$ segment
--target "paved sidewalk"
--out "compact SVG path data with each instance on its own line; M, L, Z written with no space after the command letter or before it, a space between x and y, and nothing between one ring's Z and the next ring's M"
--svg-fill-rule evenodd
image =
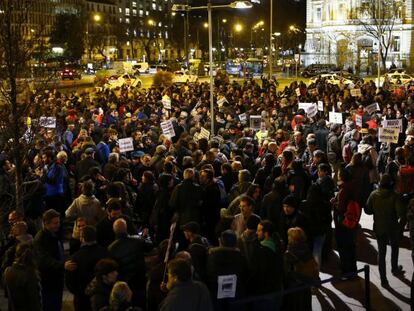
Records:
M384 311L399 310L410 311L410 284L413 273L413 265L411 259L411 250L407 232L400 248L399 262L404 268L406 272L404 276L400 278L394 277L390 271L390 246L387 250L387 264L388 278L390 285L389 289L381 288L377 263L377 247L375 238L372 235L372 216L368 216L363 213L361 220L362 229L358 238L357 246L358 250L358 269L363 268L367 263L370 267L371 295L371 300L372 310ZM313 310L333 310L344 311L365 310L365 303L364 299L365 291L364 285L365 281L363 272L357 278L351 281L324 284L324 286L314 291L313 298ZM322 280L339 275L339 258L334 253L323 268L321 275ZM72 296L67 290L64 294L64 311L73 311ZM0 291L0 310L7 310L7 301L4 297L4 291Z

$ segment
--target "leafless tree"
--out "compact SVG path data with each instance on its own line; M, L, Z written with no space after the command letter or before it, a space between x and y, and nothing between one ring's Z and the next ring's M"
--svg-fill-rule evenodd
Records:
M386 61L391 47L393 43L393 33L395 25L402 19L404 5L403 1L397 0L364 0L358 10L358 23L363 26L364 30L375 40L380 43L379 50L379 55L380 55L383 68L386 68Z

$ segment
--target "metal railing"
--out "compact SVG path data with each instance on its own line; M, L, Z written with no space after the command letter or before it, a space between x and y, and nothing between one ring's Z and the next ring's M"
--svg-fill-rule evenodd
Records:
M256 296L252 296L244 298L239 299L229 302L230 308L232 310L237 310L237 306L245 306L249 304L266 301L273 301L278 298L279 299L288 294L290 294L314 287L319 287L326 283L330 283L335 282L335 283L348 281L349 278L356 277L360 273L364 272L364 286L365 290L364 301L365 310L370 311L371 309L371 304L370 281L370 265L364 265L364 267L354 272L348 273L341 276L343 277L332 277L321 281L309 282L301 286L296 287L283 290L282 291L264 295ZM271 310L277 310L276 308Z

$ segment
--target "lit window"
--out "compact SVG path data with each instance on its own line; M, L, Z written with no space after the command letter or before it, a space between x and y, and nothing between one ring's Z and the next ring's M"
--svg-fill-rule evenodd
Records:
M316 22L321 22L322 18L322 9L323 8L320 7L316 8L315 21Z
M144 13L144 12L141 8L139 11L139 16L142 17Z
M126 18L125 21L128 25L130 23L130 19L128 18Z
M395 52L399 52L400 50L400 37L398 36L393 36L393 51Z
M132 10L133 16L137 16L137 10L135 9Z
M119 8L119 13L123 14L121 13L123 13L122 8Z
M162 22L159 22L158 25L158 27L162 27Z
M155 3L152 3L152 9L155 10L157 9L157 7Z
M130 10L131 9L127 8L125 10L125 15L128 16L130 15Z
M137 2L136 1L132 1L132 7L137 7Z
M149 11L146 11L145 14L147 16L149 16Z

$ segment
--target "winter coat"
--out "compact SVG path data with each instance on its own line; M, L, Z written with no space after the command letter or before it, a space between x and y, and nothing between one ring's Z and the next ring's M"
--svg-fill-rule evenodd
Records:
M195 281L190 281L186 282L182 282L175 284L168 294L166 298L162 302L160 306L160 311L176 311L180 310L203 311L213 311L213 307L207 287L203 283Z
M41 311L42 309L40 279L35 269L15 262L12 266L8 267L4 273L4 281L8 295L9 310L18 311Z
M65 283L70 292L75 295L85 295L85 290L87 286L92 280L94 277L94 269L97 262L101 259L108 257L108 253L107 249L97 244L87 244L89 245L84 245L76 252L70 257L70 260L76 263L77 267L76 271L65 271Z
M104 283L96 278L94 278L88 285L85 291L85 294L90 297L92 311L98 311L109 304L109 298L112 290L113 284L109 285Z
M247 273L247 264L245 259L237 248L221 247L217 247L209 250L207 261L207 285L210 291L213 301L217 299L218 276L231 275L235 274L237 277L236 298L244 297L246 291Z
M66 169L65 168L62 164L55 162L48 167L46 174L44 177L45 184L46 188L46 196L51 196L62 195L64 194L65 184L65 179L67 175Z
M191 221L194 221L201 224L201 218L202 214L201 207L203 193L202 188L191 180L185 180L174 188L169 203L173 210L178 213L179 219L179 224L183 225Z
M34 244L35 258L39 271L42 284L42 288L57 288L62 287L63 291L64 273L64 252L63 245L57 235L45 229L43 229L37 233L34 239Z
M76 173L76 177L78 181L79 180L83 177L88 174L89 169L93 167L97 167L100 168L101 166L100 164L91 157L90 158L89 156L84 159L79 161L76 165L76 170L75 168Z
M376 183L379 181L379 177L377 165L378 158L378 154L374 147L368 144L359 143L358 148L358 152L362 154L364 160L364 156L368 158L366 159L371 161L371 163L368 168L369 168L369 180L371 184Z
M327 155L329 163L334 164L338 163L342 161L342 152L340 139L338 137L334 132L330 132L328 136L327 149Z
M377 236L379 237L384 235L389 236L394 233L398 231L398 218L400 207L400 202L399 197L393 190L380 187L379 189L373 191L369 196L365 210L366 213L374 216L374 230Z
M76 198L68 208L65 213L66 217L73 219L80 217L84 217L88 225L92 225L95 226L105 215L100 202L94 195L88 196L82 194L77 198Z
M152 243L140 238L124 235L120 235L108 248L110 257L117 261L119 265L119 279L126 281L129 284L135 284L145 289L145 276L146 270L145 265L144 254L152 249Z

